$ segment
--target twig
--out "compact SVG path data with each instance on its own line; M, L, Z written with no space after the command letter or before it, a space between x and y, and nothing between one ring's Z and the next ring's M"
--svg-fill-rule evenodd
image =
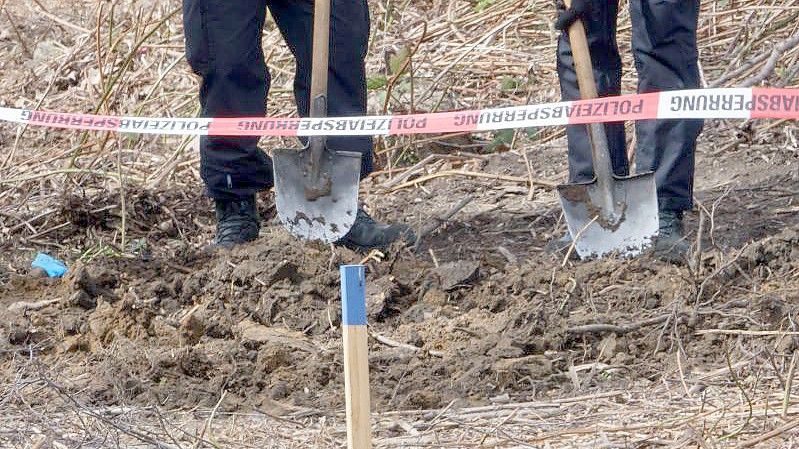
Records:
M461 170L447 170L441 172L430 174L399 185L391 189L392 192L406 188L415 186L433 179L444 177L456 176L482 178L507 181L525 184L534 183L534 184L552 189L556 187L559 183L537 179L531 179L527 177L510 176L478 172L473 172Z
M575 249L577 243L586 229L588 229L599 217L598 215L593 217L591 221L581 228L573 238L563 259L561 265L562 268L566 267L567 263Z
M203 438L206 432L209 434L209 440L213 440L213 435L211 429L211 425L215 415L219 407L223 401L227 394L227 390L223 390L218 401L212 410L203 428L195 445L195 449L199 449L203 441ZM215 443L213 447L218 447Z
M741 449L752 447L760 443L780 435L798 426L799 426L799 417L782 426L771 431L763 434L757 437L747 440L737 446Z
M428 251L430 255L433 262L435 268L439 268L440 265L438 260L432 248L428 248Z
M377 249L374 249L368 253L359 263L360 265L364 265L371 260L373 260L379 263L385 258L385 254Z
M413 249L415 253L417 251L423 239L429 235L445 223L472 201L474 197L470 195L462 199L450 210L442 215L433 218L433 223L430 223L419 231L416 242Z
M47 9L37 0L32 0L40 9L39 13L43 15L49 19L59 24L84 34L89 34L92 32L87 29L77 25L71 23L47 11Z
M791 362L788 373L784 392L782 414L783 418L787 418L787 410L790 402L790 398L792 387L793 378L796 366L797 360L797 353L798 352L794 351L791 358Z
M115 419L109 419L102 415L91 410L71 396L61 387L48 378L44 373L40 371L40 379L60 396L64 399L73 404L77 410L103 422L126 434L127 434L141 441L152 445L159 449L182 449L172 445L158 440L152 436L127 427L117 423Z
M680 351L675 351L677 365L680 376L680 380L687 398L691 396L689 389L685 380L685 375L681 360L681 355Z
M126 185L122 170L122 147L121 142L118 138L116 141L117 145L117 173L120 190L119 195L121 218L121 247L123 252L127 250L127 230Z
M743 87L749 87L757 85L764 80L773 72L783 53L799 45L799 33L797 33L779 44L773 49L767 61L756 75L746 80L740 84Z
M25 237L25 240L32 241L30 240L36 239L52 232L72 225L72 222L65 222L60 224L44 230L37 232L32 235Z
M463 158L454 155L430 154L423 159L406 170L401 174L385 182L381 186L386 189L390 189L396 185L408 179L418 173L423 168L431 162L442 159L454 159L459 160Z
M731 376L736 386L739 390L741 395L745 398L748 408L748 414L747 418L737 429L730 433L723 436L719 439L724 440L732 438L740 434L750 423L754 413L752 401L742 383L739 377L734 370L730 357L730 350L725 350L725 359Z
M702 241L705 224L705 209L703 205L700 209L699 217L699 221L697 231L696 240L696 244L693 261L694 263L694 270L697 276L701 276L703 271L702 266Z
M52 176L60 174L74 174L76 173L91 174L98 176L107 177L113 179L118 179L117 174L115 173L107 172L99 170L81 169L73 168L66 168L64 169L57 169L43 173L39 173L31 175L8 179L0 179L0 185L7 185L19 183Z
M36 311L45 308L50 305L57 303L61 301L60 299L51 299L47 300L43 300L35 302L17 302L13 303L6 308L11 312L24 311Z
M424 21L422 34L408 55L400 69L397 72L387 83L386 92L386 96L382 110L384 115L387 114L389 104L391 100L394 86L399 79L405 72L411 64L414 56L415 56L421 45L426 40L427 28L428 24Z
M503 246L499 245L498 247L497 245L497 251L505 257L508 261L510 265L518 265L519 261L517 257L509 250Z
M799 332L789 331L757 331L734 329L704 329L694 332L698 335L714 334L729 335L737 335L760 336L794 336L799 335Z
M399 342L388 337L383 336L374 332L370 330L369 335L379 342L391 347L394 347L409 350L415 352L423 353L428 354L432 356L441 358L445 354L441 351L433 350L428 350L408 344Z
M667 314L639 322L626 325L598 324L592 324L573 327L565 330L567 333L576 334L587 334L611 332L620 335L626 334L637 330L641 328L662 323L670 319L674 314ZM684 317L681 313L680 318Z
M18 28L16 24L17 20L13 18L10 14L8 10L3 10L9 20L9 24L10 23L24 52L28 58L33 58L33 53L29 50L28 46L25 42L23 37Z

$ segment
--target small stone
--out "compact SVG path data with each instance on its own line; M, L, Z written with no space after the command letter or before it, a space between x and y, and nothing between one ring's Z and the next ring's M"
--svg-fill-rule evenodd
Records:
M29 335L28 331L22 328L15 328L8 332L8 342L13 345L21 345L25 343L28 339Z
M297 272L299 268L294 264L285 260L277 265L269 274L267 277L266 283L270 286L284 279L288 279L293 282L298 280Z
M176 229L173 220L170 219L165 221L158 224L158 229L170 236L175 235L176 233Z
M700 383L695 384L690 388L688 392L689 396L695 396L703 392L707 387L708 386L704 384L700 382Z
M447 303L448 299L447 294L441 290L434 288L426 291L422 299L422 302L432 305L443 306Z
M599 344L598 348L599 356L598 358L603 361L611 360L616 352L617 342L615 334L610 334L602 340Z
M651 296L646 299L644 304L644 308L648 310L651 310L656 308L660 306L660 299L654 296Z
M63 353L80 351L81 350L85 350L87 346L85 341L82 336L73 335L66 337L60 346L59 350Z
M438 408L441 402L441 397L438 392L419 390L417 390L410 393L407 397L403 405L407 408L423 409Z
M279 381L270 389L269 394L272 399L277 400L283 399L287 397L290 393L289 389L286 383L281 381Z
M37 267L30 269L29 275L34 278L45 278L48 276L46 271L43 268Z
M366 289L366 308L368 318L377 320L383 314L387 307L399 294L400 290L395 278L392 276L385 276L367 284Z
M488 351L487 355L491 357L505 359L515 359L519 358L523 356L524 352L521 348L514 346L505 342L505 344L500 344Z
M780 354L789 354L796 350L797 346L796 341L796 337L792 336L781 336L778 340L776 344L775 351Z
M477 277L480 264L474 261L460 261L447 263L440 266L435 271L439 279L442 290L449 291L465 285L472 281Z
M179 332L181 340L184 344L192 345L197 344L206 331L204 315L201 311L197 311L183 318L180 324Z
M529 193L529 188L519 185L507 185L509 186L502 187L499 191L501 195L525 195Z
M80 333L80 329L81 325L80 321L74 316L65 316L62 320L62 329L66 335L74 335Z
M258 324L250 320L245 320L237 325L233 330L239 337L246 348L256 349L265 344L279 345L311 353L316 353L317 349L308 339L303 333L283 328L269 327Z
M508 393L503 393L501 395L489 398L489 402L490 401L495 404L504 404L509 403L511 399Z
M97 304L96 299L91 297L85 290L78 290L71 296L69 300L69 304L77 306L82 308L86 310L94 309Z
M496 360L493 365L493 370L498 373L516 373L522 375L528 375L534 378L542 378L553 373L553 369L552 362L544 356L538 355L532 355L523 357Z

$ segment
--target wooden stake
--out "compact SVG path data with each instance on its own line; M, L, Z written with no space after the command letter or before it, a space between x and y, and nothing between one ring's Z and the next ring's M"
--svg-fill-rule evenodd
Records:
M370 396L368 365L367 328L365 294L365 271L363 265L341 266L342 325L343 331L345 386L348 449L372 449L371 432Z

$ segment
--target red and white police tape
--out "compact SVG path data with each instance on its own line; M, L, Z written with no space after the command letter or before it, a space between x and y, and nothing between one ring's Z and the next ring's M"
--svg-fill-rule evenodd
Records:
M758 118L781 119L799 119L799 89L753 88L721 88L715 89L682 90L601 98L596 100L574 101L489 109L408 115L323 118L166 118L106 116L0 108L0 121L56 128L164 135L204 135L225 136L400 135L488 131L506 129L653 119L743 119Z

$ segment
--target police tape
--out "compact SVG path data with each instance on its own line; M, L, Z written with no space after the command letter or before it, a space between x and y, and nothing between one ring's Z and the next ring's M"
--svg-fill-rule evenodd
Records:
M753 88L717 88L713 89L681 90L608 97L592 100L571 101L488 109L405 115L311 118L168 118L109 116L39 111L9 108L0 108L0 121L55 128L91 131L169 135L252 136L374 136L493 131L507 129L658 119L799 119L799 89Z

